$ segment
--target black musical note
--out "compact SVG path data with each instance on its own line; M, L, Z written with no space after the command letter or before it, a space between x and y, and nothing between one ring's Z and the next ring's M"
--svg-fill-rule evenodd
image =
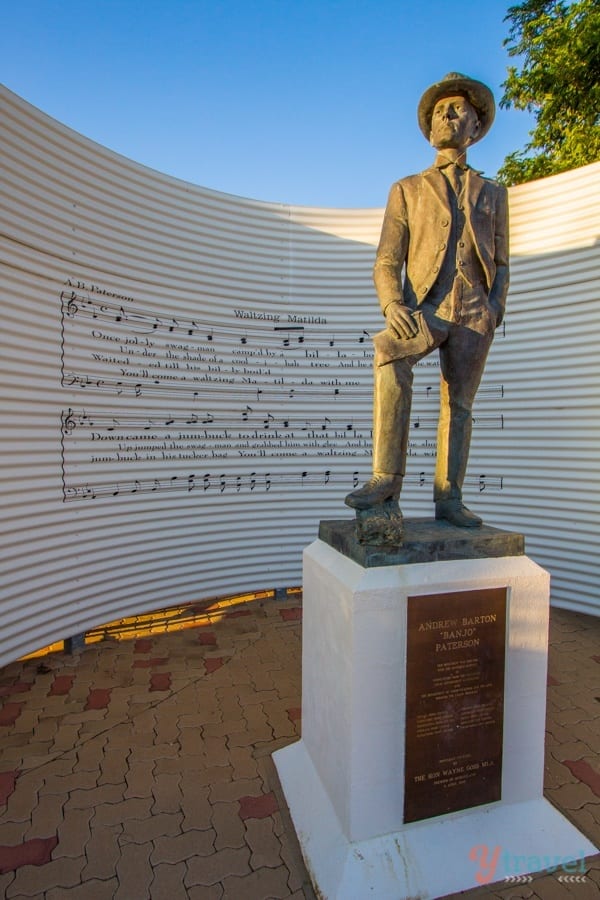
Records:
M425 483L425 473L426 472L422 471L419 474L419 486L423 486Z
M239 477L239 474L236 478L236 491L239 493L241 489L242 480L240 475Z
M484 475L480 475L479 478L479 492L483 492L484 491L486 487L486 483L485 482L486 476Z
M196 475L192 474L188 476L188 482L187 480L188 488L188 492L191 492L195 487L195 476Z
M274 326L274 331L277 332L284 331L287 335L283 340L283 346L287 348L290 346L290 333L295 332L304 332L304 326ZM301 344L304 342L304 337L301 333L298 338L298 343Z
M249 406L247 405L245 410L242 412L242 416L241 416L243 421L246 422L248 421L248 412L252 413L253 409Z
M209 489L210 485L210 474L205 474L203 478L203 490L206 491Z
M353 487L355 488L358 486L359 482L359 472L354 470L353 475Z
M250 479L250 489L252 492L255 488L256 484L256 472L252 472L249 477Z
M201 420L202 424L212 424L214 421L214 417L211 413L207 413L205 418Z
M271 486L271 482L270 473L266 473L264 477L265 479L265 487L267 492L270 490Z
M223 473L220 476L220 493L224 493L226 486L226 477Z
M267 418L263 420L263 424L265 429L268 429L270 426L270 422L275 420L274 419L274 415L273 417L270 413L267 413Z
M327 430L329 424L330 425L331 424L331 420L327 417L325 417L324 420L323 424L321 426L321 430Z
M324 483L325 485L329 483L331 473L330 470L326 470L325 473L324 479Z
M365 336L370 337L369 331L363 330L362 334L359 338L359 343L363 344L365 340Z

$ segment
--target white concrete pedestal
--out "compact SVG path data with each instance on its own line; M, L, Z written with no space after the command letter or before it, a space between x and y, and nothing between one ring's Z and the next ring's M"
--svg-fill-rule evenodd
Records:
M462 560L364 568L318 539L304 553L302 740L274 754L274 759L311 878L320 896L334 900L392 900L432 898L546 868L558 857L564 861L595 853L597 849L542 797L549 597L549 575L525 556ZM406 617L408 597L499 587L508 587L502 782L501 801L410 824L403 823L406 683Z

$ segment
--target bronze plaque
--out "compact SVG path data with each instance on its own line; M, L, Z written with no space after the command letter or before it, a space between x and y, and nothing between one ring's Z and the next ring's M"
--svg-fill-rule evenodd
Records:
M412 822L501 800L506 609L507 589L504 587L408 597L407 634L407 675L404 822Z

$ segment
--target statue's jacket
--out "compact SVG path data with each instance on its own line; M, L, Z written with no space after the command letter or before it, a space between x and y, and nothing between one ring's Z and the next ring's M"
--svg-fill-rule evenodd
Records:
M386 208L374 271L375 284L383 312L392 301L401 301L414 309L425 300L433 290L448 253L452 251L450 238L453 213L446 179L440 168L434 166L418 174L401 179L392 186ZM485 286L489 302L498 311L498 324L502 317L508 286L508 195L505 187L467 168L461 202L464 207L464 215L485 279Z

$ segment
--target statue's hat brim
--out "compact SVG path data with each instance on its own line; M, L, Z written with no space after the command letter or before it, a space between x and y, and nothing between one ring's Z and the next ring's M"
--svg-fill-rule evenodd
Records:
M422 96L418 108L418 118L419 126L426 139L429 140L431 131L431 121L434 107L438 100L455 94L465 96L477 111L481 125L479 133L473 143L479 140L489 131L495 116L495 102L492 92L485 84L460 73L449 73L440 81L429 87Z

